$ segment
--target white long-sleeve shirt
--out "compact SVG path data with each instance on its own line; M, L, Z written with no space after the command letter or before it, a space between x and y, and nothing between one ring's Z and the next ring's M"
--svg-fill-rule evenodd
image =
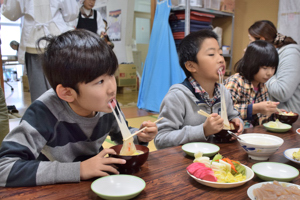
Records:
M50 34L53 35L58 35L62 33L72 29L65 23L73 20L77 17L79 10L78 3L74 0L8 0L4 0L2 7L2 14L7 18L14 21L24 16L24 21L22 29L21 41L19 46L18 59L20 63L24 63L24 55L25 51L31 53L37 53L36 46L36 42L39 38ZM41 43L42 46L46 44Z

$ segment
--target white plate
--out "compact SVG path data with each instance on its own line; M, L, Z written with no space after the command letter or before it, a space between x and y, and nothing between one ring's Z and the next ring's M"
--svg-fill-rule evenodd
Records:
M251 180L254 176L254 172L248 167L244 165L243 165L246 169L246 180L240 182L230 183L221 183L208 181L197 178L189 173L187 170L187 172L190 176L198 182L204 185L215 188L232 188L240 186Z
M264 184L269 183L273 183L273 181L268 181L270 182L264 182L255 184L248 188L247 193L248 197L252 200L255 200L255 198L253 194L253 190L257 188L259 188ZM295 184L283 182L278 182L282 185L287 187L290 186L295 186L299 188L300 190L300 186Z
M296 164L300 164L300 161L298 161L294 159L293 158L292 154L294 153L292 152L298 152L300 148L290 148L292 149L288 149L284 151L284 155L285 157L293 162L298 163Z
M145 188L146 184L144 180L136 176L130 175L109 175L111 176L106 176L98 179L96 180L91 184L91 188L93 192L94 192L100 197L104 199L110 199L117 200L130 199L140 194L141 191Z
M257 176L263 180L267 181L271 181L275 180L279 181L288 182L292 180L298 176L299 175L299 171L296 168L286 164L275 162L259 162L261 163L257 163L252 166L252 169Z
M190 156L194 157L194 153L201 151L203 153L203 157L204 156L210 157L213 156L217 153L218 153L220 149L219 146L218 146L214 144L202 142L194 142L192 143L188 143L183 145L182 148L183 151Z

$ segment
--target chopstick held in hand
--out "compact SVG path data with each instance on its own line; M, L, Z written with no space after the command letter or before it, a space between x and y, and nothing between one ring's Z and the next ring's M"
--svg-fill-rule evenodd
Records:
M132 137L136 135L141 132L147 128L147 126L143 128L133 134L132 134L128 137L124 139L123 140L123 141L127 140ZM163 117L161 117L161 118L153 122L156 123L163 119Z

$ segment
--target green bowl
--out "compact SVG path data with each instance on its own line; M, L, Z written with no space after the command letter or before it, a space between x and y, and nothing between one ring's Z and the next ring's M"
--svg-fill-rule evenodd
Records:
M264 123L263 125L268 131L282 133L286 132L292 128L292 126L288 124L283 124L286 126L282 128L276 128L270 127L269 128L268 123Z
M122 200L131 199L135 197L141 193L144 189L146 185L145 181L142 179L136 176L130 175L110 175L112 176L107 176L100 178L96 180L91 184L91 188L93 192L94 192L100 197L104 199L115 200Z
M187 155L194 157L194 154L197 152L201 151L203 154L203 156L211 157L218 153L220 149L219 146L218 146L214 144L202 142L193 142L191 143L183 144L182 149Z
M259 162L261 163L257 163L252 166L252 169L257 176L261 179L267 181L274 181L274 180L278 181L289 182L291 181L299 175L299 173L298 169L286 164L274 162Z

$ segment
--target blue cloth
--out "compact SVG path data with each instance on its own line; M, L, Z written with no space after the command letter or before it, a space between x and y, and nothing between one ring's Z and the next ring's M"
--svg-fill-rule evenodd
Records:
M149 47L148 52L146 59L140 86L137 106L138 108L156 112L159 112L160 105L164 97L172 85L177 83L181 83L186 77L184 73L179 64L178 57L174 40L169 24L170 5L172 4L166 0L161 2L157 1L156 9L152 31L150 39Z

